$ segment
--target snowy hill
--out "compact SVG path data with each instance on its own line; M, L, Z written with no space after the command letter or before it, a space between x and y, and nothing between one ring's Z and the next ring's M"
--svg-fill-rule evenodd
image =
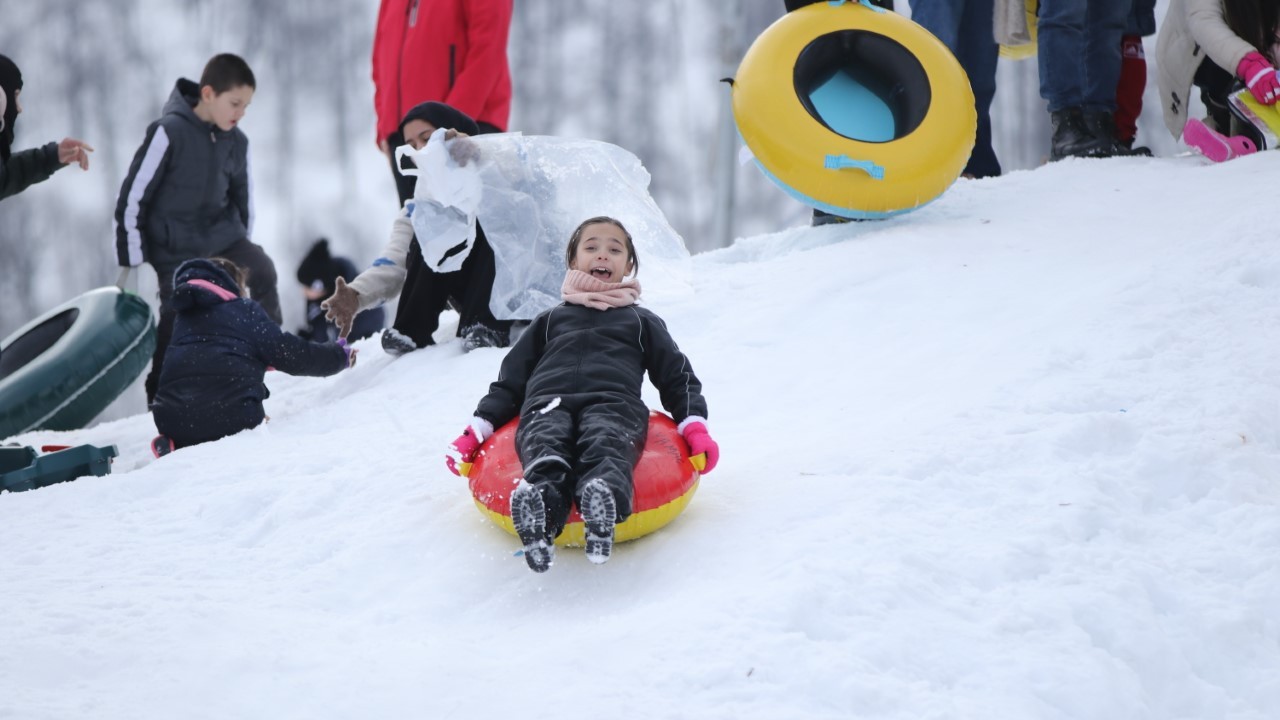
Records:
M1265 153L1215 167L1193 157L1066 162L993 180L960 182L932 205L895 220L788 230L694 257L694 294L643 299L667 321L703 380L723 458L680 519L656 534L621 546L602 568L567 550L545 576L529 573L513 539L487 522L441 458L499 368L501 350L462 354L456 340L394 360L366 342L356 369L326 380L271 375L268 426L154 461L145 447L155 429L146 415L70 433L30 433L13 441L118 444L113 474L0 498L0 719L513 717L1070 719L1275 718L1280 695L1280 260L1267 188L1280 168L1280 153Z

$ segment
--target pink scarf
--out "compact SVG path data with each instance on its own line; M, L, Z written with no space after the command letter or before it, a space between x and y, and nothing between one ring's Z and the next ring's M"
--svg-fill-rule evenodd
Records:
M562 299L568 302L585 306L600 310L628 306L637 302L641 291L640 284L634 278L617 283L609 283L598 279L584 272L571 269L566 275L562 288Z

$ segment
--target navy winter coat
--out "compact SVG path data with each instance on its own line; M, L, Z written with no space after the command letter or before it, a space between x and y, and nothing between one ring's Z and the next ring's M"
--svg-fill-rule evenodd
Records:
M270 394L263 380L268 366L292 375L325 376L336 374L347 366L347 354L336 343L311 343L281 330L255 300L240 298L233 278L207 259L194 259L182 264L176 273L172 303L177 313L172 340L165 355L155 399L151 406L157 429L180 446L215 440L256 426L264 420L263 401Z

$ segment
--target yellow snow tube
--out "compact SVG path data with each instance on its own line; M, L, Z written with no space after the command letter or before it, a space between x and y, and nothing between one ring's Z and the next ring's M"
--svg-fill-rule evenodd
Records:
M837 1L813 4L788 13L768 28L750 47L733 81L733 111L739 132L764 173L792 196L826 212L850 218L886 217L915 209L939 196L962 173L977 135L974 99L966 74L949 50L929 32L904 17L867 4Z

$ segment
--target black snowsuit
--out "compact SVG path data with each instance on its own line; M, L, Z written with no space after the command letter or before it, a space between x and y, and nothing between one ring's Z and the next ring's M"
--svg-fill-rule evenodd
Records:
M163 358L171 336L174 313L169 301L174 288L173 273L186 259L222 256L249 270L249 288L252 296L278 325L282 321L275 266L262 248L249 240L253 220L250 190L248 139L238 127L225 131L200 119L194 112L201 88L189 79L178 79L159 120L152 122L121 186L115 215L117 263L131 268L147 261L155 268L160 289L160 316L152 368L146 380L148 401L153 398Z
M562 531L583 482L601 477L614 493L619 523L632 513L634 490L632 474L647 437L649 411L640 395L645 372L659 392L662 404L678 423L690 416L707 417L707 406L690 363L670 335L663 321L649 310L635 305L603 311L566 302L539 315L519 338L502 363L500 376L479 404L475 414L498 428L519 413L516 447L527 481L541 491L547 511L547 529L553 538Z
M259 425L265 417L262 402L270 395L263 379L268 366L292 375L325 376L336 374L347 366L346 352L335 343L311 343L281 330L257 302L242 297L226 298L227 293L238 295L238 289L228 273L204 258L185 262L176 273L177 286L171 301L177 314L172 341L159 376L159 386L151 409L158 430L180 447L216 440ZM225 290L222 294L192 281L205 281Z

